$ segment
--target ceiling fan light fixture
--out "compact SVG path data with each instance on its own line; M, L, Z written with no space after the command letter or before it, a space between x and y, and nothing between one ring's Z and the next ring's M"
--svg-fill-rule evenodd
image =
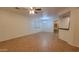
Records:
M30 14L35 14L35 11L34 10L30 10L29 13Z
M35 11L33 7L30 7L29 14L35 14Z

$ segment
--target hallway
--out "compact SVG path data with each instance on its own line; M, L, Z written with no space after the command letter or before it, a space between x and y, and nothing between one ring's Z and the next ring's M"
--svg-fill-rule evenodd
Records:
M23 51L30 52L54 52L52 51L57 52L60 51L58 52L68 51L66 52L70 51L68 52L72 51L76 52L74 51L79 51L79 48L71 46L69 44L62 40L58 39L58 35L54 33L46 32L40 32L35 34L34 34L22 37L13 39L12 40L8 40L6 41L0 42L0 51L7 51L16 52L16 51L20 52L18 51L23 52Z

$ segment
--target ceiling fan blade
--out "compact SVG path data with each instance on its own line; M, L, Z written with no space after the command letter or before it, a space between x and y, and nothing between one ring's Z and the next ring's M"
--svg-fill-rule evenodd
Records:
M15 7L17 9L21 9L19 7Z
M39 11L43 10L41 8L36 8L35 10Z

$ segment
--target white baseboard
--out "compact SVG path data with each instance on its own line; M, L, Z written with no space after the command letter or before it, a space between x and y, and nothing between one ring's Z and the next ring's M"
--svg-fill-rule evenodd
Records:
M71 42L61 39L62 38L58 38L66 42L70 45L76 47L78 47L79 49L79 45L75 44L73 43L75 42Z
M36 33L40 33L38 32L34 32L32 33L24 34L13 37L10 37L6 39L0 40L0 42L9 40L21 37L31 35Z

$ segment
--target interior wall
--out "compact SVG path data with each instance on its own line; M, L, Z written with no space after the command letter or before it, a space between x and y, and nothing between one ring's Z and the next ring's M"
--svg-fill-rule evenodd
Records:
M74 40L73 43L74 41L74 46L75 46L79 47L79 8L78 8L74 10L73 11L73 18L71 19L74 19Z
M0 41L3 41L14 38L27 35L35 33L40 32L40 29L38 29L38 30L32 27L32 19L30 19L26 16L21 15L16 13L8 12L9 11L0 10Z
M64 12L62 12L62 14L67 12L67 11L71 11L70 20L70 26L69 30L61 30L60 28L59 33L59 38L67 42L72 45L73 45L74 35L74 19L72 19L73 15L72 17L72 10L70 9L66 9L68 10L64 10ZM59 21L60 19L60 24L62 22L60 18Z
M46 21L42 21L39 17L38 15L32 16L34 15L23 15L19 13L15 13L10 11L5 11L7 10L0 9L0 41L3 41L15 38L27 35L36 33L41 32L53 32L53 21L52 20L54 19L49 19Z
M73 25L73 21L70 16L70 26L69 30L64 30L60 29L59 31L59 35L60 39L67 41L69 44L73 44L74 37L73 32L74 32L73 27L74 27ZM61 19L60 23L63 22L64 23ZM62 26L63 26L63 25L62 24Z
M74 31L73 28L74 28L73 24L73 20L70 20L70 26L69 30L65 30L59 29L59 37L58 35L59 39L60 39L65 41L69 44L74 46L74 33L73 35ZM64 23L60 18L56 18L58 19L54 22L58 23L60 29L60 24L63 26L61 23L62 21ZM70 19L71 19L71 18L70 17Z
M59 38L65 41L74 46L79 47L79 9L77 8L73 8L69 9L70 12L71 10L70 23L70 29L68 30L59 30ZM66 10L68 11L68 9ZM64 12L66 12L65 10ZM59 20L60 20L60 19L59 18Z

